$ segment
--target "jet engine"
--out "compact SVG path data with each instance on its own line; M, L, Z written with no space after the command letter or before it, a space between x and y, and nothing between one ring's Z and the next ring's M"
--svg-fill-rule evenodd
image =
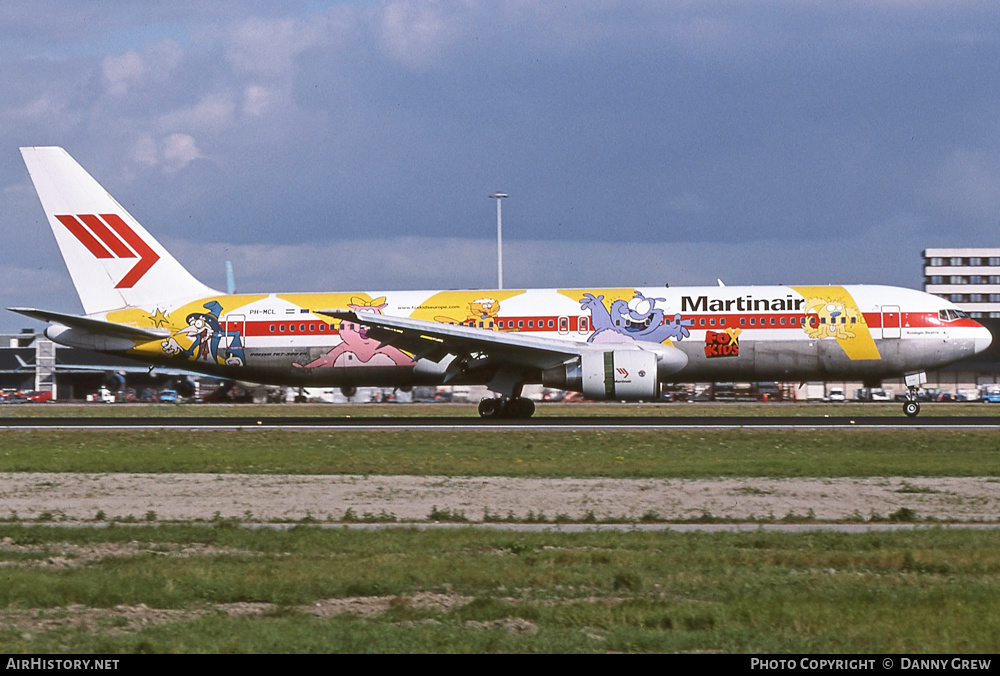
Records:
M544 386L581 392L587 398L597 400L649 401L659 398L660 384L668 377L684 368L688 361L685 353L672 346L658 345L650 349L639 348L614 350L605 352L588 352L567 363L543 371L542 382Z

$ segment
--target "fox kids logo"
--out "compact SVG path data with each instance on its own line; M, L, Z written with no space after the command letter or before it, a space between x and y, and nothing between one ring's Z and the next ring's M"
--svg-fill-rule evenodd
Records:
M705 354L706 358L739 357L739 343L738 341L739 329L728 329L724 332L706 331L706 335Z

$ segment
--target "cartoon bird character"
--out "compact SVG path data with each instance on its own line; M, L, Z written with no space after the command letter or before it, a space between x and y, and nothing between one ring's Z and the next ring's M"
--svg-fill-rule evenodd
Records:
M173 356L182 356L200 361L209 361L213 363L240 366L246 364L241 331L224 329L220 322L222 307L217 301L210 301L202 306L209 312L203 313L190 313L185 320L188 325L160 344L164 353ZM177 340L177 336L184 336L192 342L187 349L183 348ZM224 338L226 342L225 348L220 356L220 349Z

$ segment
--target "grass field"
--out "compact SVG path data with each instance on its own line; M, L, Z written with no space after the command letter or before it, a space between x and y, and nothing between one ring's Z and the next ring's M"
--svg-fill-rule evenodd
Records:
M222 525L215 527L170 527L90 529L0 527L4 584L0 586L0 645L4 652L531 652L676 651L765 653L994 653L1000 650L1000 536L995 532L963 532L940 529L859 535L752 533L495 533L473 530L360 532L299 527L285 532L251 531Z
M985 476L1000 477L1000 436L995 431L916 429L897 430L765 430L589 431L376 431L315 431L247 430L225 431L58 430L0 431L0 472L173 472L319 474L656 478L765 477Z
M251 652L477 652L995 653L1000 647L1000 532L938 528L856 534L820 533L500 532L471 529L360 531L299 526L286 531L250 530L222 520L216 524L75 527L0 524L0 650L6 653ZM0 472L177 472L634 478L965 476L1000 477L1000 436L990 431L910 430L706 430L582 432L482 431L446 433L413 431L0 431ZM250 407L86 407L85 413L246 415ZM719 407L611 407L612 414L700 415ZM764 406L783 415L839 414L848 408ZM70 406L0 408L2 415L77 413ZM271 415L317 415L341 406L262 408ZM392 414L415 407L349 407L350 415ZM757 406L725 405L724 414L757 415ZM981 413L981 405L941 405L943 411ZM448 406L445 415L474 415L473 409Z

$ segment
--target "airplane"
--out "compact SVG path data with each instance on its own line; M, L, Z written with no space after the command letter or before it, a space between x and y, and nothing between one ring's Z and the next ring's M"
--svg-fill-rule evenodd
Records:
M83 307L83 316L26 307L7 309L50 323L44 334L57 343L126 356L154 366L163 365L246 382L304 387L340 387L347 396L360 386L409 388L418 385L486 385L495 396L484 398L477 409L483 418L530 418L535 404L521 394L525 384L535 384L577 392L592 400L653 401L664 383L726 381L800 381L857 379L874 388L885 378L905 377L908 393L903 412L912 417L920 413L916 394L928 371L986 350L993 339L989 331L949 301L923 292L890 286L723 286L688 287L227 294L200 283L61 147L25 147L20 150Z

